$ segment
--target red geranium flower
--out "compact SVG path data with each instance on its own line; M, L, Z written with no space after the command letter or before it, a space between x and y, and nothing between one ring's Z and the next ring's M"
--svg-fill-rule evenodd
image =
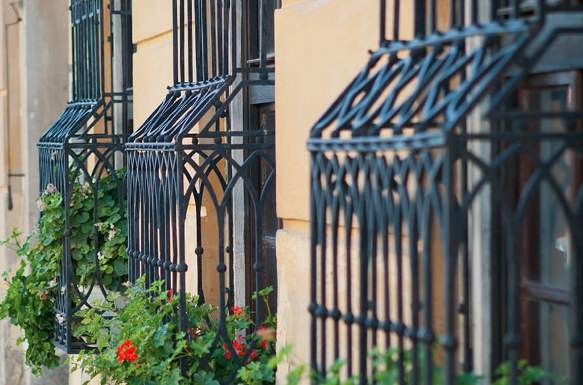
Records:
M128 339L118 346L116 351L117 355L117 359L119 363L128 362L133 362L137 360L138 356L136 352L137 348L134 346L132 340Z
M244 314L244 310L240 307L238 306L234 306L231 308L231 312L234 316L238 317L243 315Z
M258 355L256 350L252 350L250 353L250 360L253 361L257 358L257 354Z
M174 298L173 299L174 291L171 289L170 288L167 292L167 300L168 302L172 302Z
M232 357L232 355L226 343L224 343L223 346L224 351L224 355L225 359L230 360Z
M232 340L231 343L232 347L236 354L240 357L244 357L246 348L245 341L243 336L238 336L238 337ZM228 346L225 342L223 345L224 355L224 357L229 361L232 357L231 351L230 351ZM253 354L253 352L250 353Z
M237 338L232 341L233 348L234 348L237 354L241 357L243 357L245 354L245 345L244 341L243 336L238 336Z
M276 332L274 328L268 327L264 325L260 325L257 329L256 333L260 338L260 345L263 350L267 350L268 346L269 346L269 342L274 341L276 336Z

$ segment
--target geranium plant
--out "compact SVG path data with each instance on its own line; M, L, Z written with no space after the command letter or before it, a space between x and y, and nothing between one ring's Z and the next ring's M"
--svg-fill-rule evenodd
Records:
M58 291L61 260L63 256L64 210L63 194L51 183L42 193L37 202L41 215L34 233L24 238L19 230L14 230L8 239L0 244L13 248L21 259L18 269L12 274L6 271L3 275L7 288L6 294L0 303L0 318L10 318L11 323L19 327L23 331L18 343L26 342L26 364L32 368L34 374L38 374L43 367L54 368L60 363L52 342L54 326L54 299ZM127 235L127 226L125 202L118 197L120 180L124 175L120 172L101 178L97 191L92 192L87 184L77 182L73 185L70 203L71 233L70 244L73 263L75 281L81 286L89 284L96 274L96 255L99 259L101 283L108 289L120 289L127 278L127 258L125 250ZM94 247L94 226L97 231L99 250ZM96 214L99 223L94 223L94 207L97 207ZM97 199L92 198L95 193Z
M250 385L271 384L275 383L275 369L280 358L275 354L275 317L269 312L264 324L254 325L247 309L240 307L232 307L223 323L218 321L218 308L207 304L201 304L196 297L188 295L186 299L188 332L181 332L177 311L178 303L173 292L163 289L163 282L158 282L146 289L141 282L127 290L127 297L121 298L115 294L96 308L85 310L82 325L77 331L80 335L90 336L96 350L81 353L76 364L92 378L101 378L102 384L125 384L130 385L147 384L180 385L186 384L217 385L221 382L234 382ZM259 292L258 298L266 301L272 289L266 289Z

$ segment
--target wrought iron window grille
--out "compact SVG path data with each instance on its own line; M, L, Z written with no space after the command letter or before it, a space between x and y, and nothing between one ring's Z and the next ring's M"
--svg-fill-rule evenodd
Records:
M98 191L101 179L125 167L124 144L132 126L132 57L133 53L131 11L131 0L70 0L72 62L72 76L71 99L63 112L42 135L38 143L41 192L51 184L63 195L63 202L65 226L60 274L57 278L60 291L55 299L55 346L71 354L75 354L88 347L83 340L72 336L77 312L90 306L90 299L94 297L106 297L108 291L101 280L100 263L98 255L99 241L95 226L98 209ZM70 206L75 183L82 183L90 192L89 199L93 199L94 218L91 226L93 230L92 253L95 263L92 282L84 285L77 281L74 271L75 263L72 259L71 240L74 235L71 230ZM119 181L117 187L119 203L125 202L125 182Z
M235 241L236 236L234 202L239 196L245 199L250 213L245 219L253 248L244 252L252 255L254 287L260 290L262 271L260 238L264 231L263 215L267 209L265 202L275 189L274 144L274 130L252 124L249 113L250 99L257 87L274 89L274 69L271 52L273 39L273 13L279 2L271 0L255 2L228 0L174 0L172 4L173 26L173 62L174 84L169 87L165 99L131 136L126 148L128 159L128 184L130 280L134 281L144 275L148 286L159 279L165 281L165 288L179 294L180 329L186 332L189 328L185 307L186 293L195 293L200 301L217 305L219 310L219 330L217 342L231 347L234 336L228 336L224 324L230 308L235 304ZM231 116L233 104L243 99L243 121L234 121ZM259 326L266 315L257 300L252 309L255 324ZM266 171L266 178L258 183L252 181L253 168L259 165ZM214 296L207 291L213 285L217 292ZM254 13L251 3L259 5Z
M555 110L522 105L516 101L517 91L560 37L582 35L581 19L583 7L572 2L514 1L444 1L439 3L449 11L449 27L439 30L437 1L415 1L410 20L403 14L400 0L380 0L380 48L372 52L368 63L314 126L307 146L311 154L311 358L312 368L323 378L328 367L339 359L345 360L344 377L358 376L360 384L374 383L375 369L368 353L374 348L385 350L395 349L398 384L431 384L437 371L442 372L445 384L454 385L458 374L473 371L471 268L483 258L500 263L492 278L500 284L499 295L507 310L498 321L501 325L502 360L510 362L510 383L518 384L522 322L528 322L518 296L524 290L520 272L525 243L538 241L525 239L525 219L534 199L548 189L558 202L557 211L565 218L571 255L568 292L569 342L564 350L570 364L569 382L576 385L583 381L583 236L583 179L571 175L561 184L553 171L566 155L581 163L583 152L583 109L581 105ZM472 248L469 239L478 202L485 200L491 204L499 241L485 256ZM523 161L531 167L518 182L509 170ZM405 41L400 24L408 20L415 26L415 36ZM559 122L556 131L546 133L542 122ZM476 115L489 125L476 129ZM549 145L552 150L544 158L539 151ZM486 4L490 11L480 11Z

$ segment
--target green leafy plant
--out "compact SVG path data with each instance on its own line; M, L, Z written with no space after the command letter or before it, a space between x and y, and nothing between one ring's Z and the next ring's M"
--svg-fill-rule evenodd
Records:
M80 286L89 285L95 277L96 269L96 256L99 261L100 279L101 284L108 290L119 290L126 279L128 262L126 249L127 235L127 212L126 203L119 195L119 186L124 174L122 170L114 174L106 176L100 179L96 189L93 192L87 183L74 183L69 207L71 222L71 255L74 262L75 278ZM94 238L96 234L98 238L100 247L96 251Z
M8 238L0 244L14 249L21 260L17 270L12 274L6 271L3 275L7 288L6 294L0 303L0 318L10 318L11 323L22 329L22 335L17 342L27 344L25 359L27 365L31 367L34 374L39 374L43 367L54 368L60 364L52 343L54 325L54 298L59 293L58 280L61 260L63 256L63 235L65 226L63 196L53 185L48 185L37 201L41 216L33 234L24 238L19 230L14 230ZM120 181L123 176L123 171L102 178L95 192L91 191L88 184L73 183L69 208L70 214L71 237L70 241L75 281L79 286L88 285L96 274L96 256L99 260L100 278L104 287L110 290L120 289L127 278L127 258L125 247L127 236L127 224L125 202L118 197ZM100 247L96 251L94 241L97 236ZM93 198L96 193L97 207ZM72 300L78 302L77 297Z
M81 325L76 331L81 335L88 336L97 351L81 352L75 365L93 378L101 378L101 384L125 384L129 385L148 384L177 385L189 384L206 385L218 385L220 381L230 380L249 385L273 384L275 380L275 370L282 357L274 352L276 319L269 310L264 325L254 325L247 309L233 306L223 324L217 318L218 308L207 304L201 304L195 296L185 297L188 333L181 332L179 327L178 300L172 291L163 290L163 282L158 282L146 289L142 282L128 289L126 298L113 293L110 298L94 308L84 310ZM258 293L258 298L266 301L272 289L266 289Z
M377 349L371 351L370 356L372 363L373 383L389 385L399 385L400 367L402 367L405 383L413 383L414 367L413 363L415 355L411 350L402 352L403 361L400 366L401 355L398 348L391 348L383 352ZM547 380L555 380L555 384L563 382L556 376L539 367L529 365L527 361L523 360L518 362L517 385L535 385ZM343 371L345 364L345 360L339 360L327 369L326 375L320 377L315 373L310 374L312 380L323 385L356 385L360 383L358 376L348 377L343 377ZM512 383L511 366L510 362L504 362L495 370L495 378L491 385L508 385ZM457 374L455 381L456 385L487 385L482 377L472 372ZM443 369L438 364L433 363L431 385L442 385L446 383ZM305 366L300 366L288 374L288 385L298 385L305 373ZM420 351L417 355L417 383L425 384L424 375L424 354Z

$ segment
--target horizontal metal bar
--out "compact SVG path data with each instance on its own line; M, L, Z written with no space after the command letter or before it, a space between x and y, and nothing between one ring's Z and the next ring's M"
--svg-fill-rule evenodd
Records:
M307 143L308 150L312 152L333 150L334 151L366 151L364 152L393 149L399 149L431 147L440 147L445 145L447 134L442 132L425 132L409 136L381 137L358 137L349 139L331 138L333 139L323 138L310 138Z

